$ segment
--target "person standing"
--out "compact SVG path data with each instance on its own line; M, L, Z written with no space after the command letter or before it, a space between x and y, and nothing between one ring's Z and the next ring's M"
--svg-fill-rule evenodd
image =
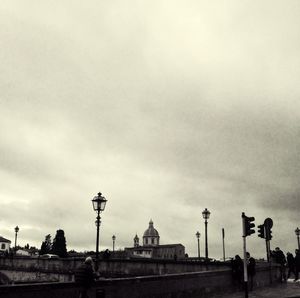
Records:
M250 291L254 290L253 289L254 277L256 273L256 263L254 258L250 256L250 253L248 252L246 253L247 259L247 267L248 277L250 285Z
M279 267L280 273L280 282L285 281L286 281L286 271L285 267L286 263L286 259L284 254L280 248L278 247L276 247L274 252L275 262L281 266Z
M238 287L239 288L241 287L243 280L243 262L240 256L236 254L235 259L232 260L232 274L234 285L235 283Z
M87 257L82 265L76 270L75 275L75 283L77 283L81 288L79 296L79 298L88 298L88 293L87 295L88 290L92 285L95 281L95 279L97 276L94 268L94 264L92 259L91 257Z
M295 267L295 259L292 253L288 252L287 253L287 258L286 256L287 261L287 265L288 269L287 279L290 278L290 274L293 273L296 278Z
M295 252L295 281L299 279L300 263L300 253L299 249L296 249Z

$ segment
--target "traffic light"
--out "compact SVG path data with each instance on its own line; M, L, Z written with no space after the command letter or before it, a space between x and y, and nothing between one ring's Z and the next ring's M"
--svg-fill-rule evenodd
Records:
M258 228L258 237L265 238L265 226L262 224L263 225L259 225Z
M242 212L242 216L244 223L244 235L242 236L249 236L254 233L255 233L254 226L255 228L254 220L256 219L253 217L248 217L243 213Z
M271 229L273 226L273 220L271 218L267 218L267 220L266 218L264 222L265 230L265 239L267 240L271 240L272 238L272 233Z
M265 240L271 240L272 238L272 231L270 227L266 227L266 234L265 232L266 236L265 238L267 239Z

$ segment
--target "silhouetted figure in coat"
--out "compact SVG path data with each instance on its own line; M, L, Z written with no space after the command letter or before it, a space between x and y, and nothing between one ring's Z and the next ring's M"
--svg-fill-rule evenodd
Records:
M242 284L243 280L243 262L240 256L238 255L236 255L234 259L232 261L232 275L234 284L235 284L240 288Z
M292 253L288 252L287 255L287 263L288 271L287 278L290 278L290 274L293 273L296 278L295 265L295 259Z
M246 253L247 259L247 266L248 278L250 285L250 290L253 290L253 285L254 277L256 273L256 263L254 258L250 256L250 253L248 252Z
M286 259L284 254L280 248L278 247L276 247L274 252L273 253L274 259L275 257L275 262L281 266L279 267L280 273L280 277L279 279L282 283L282 281L286 281L286 269L285 267L286 263Z
M109 260L111 255L110 251L108 250L110 249L106 249L103 254L103 260Z
M75 282L81 286L81 290L80 293L79 298L88 298L87 292L94 282L96 277L93 261L91 257L87 257L82 265L76 270L75 275Z
M295 252L295 274L296 272L295 277L295 281L299 279L300 265L300 253L299 249L296 249Z

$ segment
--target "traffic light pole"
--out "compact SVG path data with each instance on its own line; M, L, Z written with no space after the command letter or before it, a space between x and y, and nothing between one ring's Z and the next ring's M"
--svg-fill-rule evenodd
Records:
M243 252L244 256L243 260L244 274L244 282L245 298L248 298L248 278L247 261L246 238L246 228L245 215L246 214L242 213L242 217L243 235Z
M255 233L255 230L253 229L255 226L254 222L255 218L246 216L244 212L242 212L242 216L243 236L243 242L244 262L244 282L245 294L245 298L248 298L248 276L247 259L246 242L246 238L247 236L251 236L251 234Z
M270 218L266 218L264 222L265 232L266 245L267 251L267 258L269 265L269 274L270 284L272 284L272 267L271 262L270 245L270 241L272 238L272 232L271 228L273 227L273 220Z
M272 284L272 267L271 263L270 250L270 240L267 240L266 238L266 244L267 254L267 258L269 266L269 276L270 284Z
M266 236L266 231L267 233L265 225L263 225L264 230L264 234L265 238L266 248L267 261L269 264L270 260L270 256L269 245L269 241Z
M269 240L266 239L266 247L267 261L270 262L270 244Z
M244 284L245 294L245 298L248 298L248 277L247 262L246 245L246 236L243 236L243 245L244 261L243 263L244 267ZM244 226L244 222L243 220L243 224Z

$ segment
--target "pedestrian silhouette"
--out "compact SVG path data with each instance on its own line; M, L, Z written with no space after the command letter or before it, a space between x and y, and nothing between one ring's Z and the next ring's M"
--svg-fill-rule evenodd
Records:
M110 251L108 250L110 249L106 249L103 254L103 260L109 260L111 255Z
M254 277L256 273L256 263L254 258L250 256L250 253L248 252L246 252L247 260L247 266L248 278L250 285L250 290L252 291L253 289Z
M240 290L242 284L243 278L243 262L240 256L238 255L236 255L234 259L232 261L232 273L233 281L234 285L237 285Z
M75 275L75 283L76 283L81 287L80 291L79 298L87 298L89 297L87 293L89 288L91 287L94 282L96 277L97 277L94 267L93 261L91 257L87 257L82 265L76 270Z
M296 249L295 252L295 271L296 275L295 273L296 277L295 275L295 281L299 279L300 265L300 250L298 249Z
M287 279L290 278L291 273L293 273L296 278L295 265L295 259L292 253L288 252L287 253L287 258L286 256L287 261L287 265L288 269Z
M280 274L279 278L280 282L285 281L286 281L286 269L285 267L286 263L286 259L284 254L280 248L278 247L276 247L274 252L273 253L274 259L275 257L275 262L280 265L279 270L280 270Z

